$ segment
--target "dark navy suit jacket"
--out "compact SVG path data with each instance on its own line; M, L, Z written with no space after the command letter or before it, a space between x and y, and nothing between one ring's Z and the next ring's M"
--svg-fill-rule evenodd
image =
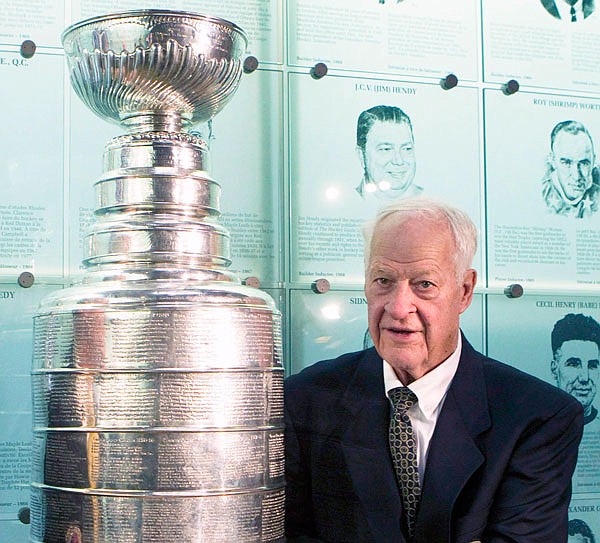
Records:
M457 372L449 389L432 438L422 489L414 543L460 543L480 540L485 543L516 542L525 543L563 543L567 541L567 509L570 501L572 476L583 425L581 404L571 396L551 385L509 366L482 356L465 339ZM286 380L286 533L289 543L319 541L342 543L405 543L401 500L388 448L389 404L385 394L381 359L373 348L315 364Z

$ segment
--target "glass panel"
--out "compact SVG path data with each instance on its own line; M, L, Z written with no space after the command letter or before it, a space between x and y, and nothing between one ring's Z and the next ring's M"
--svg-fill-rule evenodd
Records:
M372 346L367 331L367 306L363 291L330 291L324 294L316 294L309 290L290 290L290 355L289 366L290 374L296 373L320 360L335 358L343 353L361 350L364 346Z
M577 2L575 22L571 22L570 7L566 1L546 0L535 1L509 0L482 0L484 75L486 81L503 83L514 78L522 84L537 86L597 92L600 85L600 58L596 45L600 36L600 19L597 15L590 17L594 12L594 1Z
M558 386L579 400L584 407L585 415L584 433L573 483L573 494L591 493L600 494L600 419L597 414L600 403L597 392L600 375L599 364L600 354L598 342L600 327L600 297L562 296L539 295L511 299L501 296L488 296L488 317L489 329L495 331L488 336L489 356L511 364L548 382Z
M40 53L27 60L14 52L0 51L0 77L3 83L0 87L0 103L11 106L5 108L3 121L0 125L0 139L2 146L0 157L0 177L2 181L2 196L0 203L0 275L16 277L23 269L38 274L62 276L63 270L63 61L62 55L56 56Z
M243 279L249 276L257 276L263 285L281 281L281 250L280 189L283 185L282 73L261 70L243 76L239 90L224 110L214 118L210 133L205 126L203 136L210 140L211 175L221 184L221 208L223 215L220 222L230 230L232 264L231 269Z
M31 413L0 413L0 520L12 520L16 519L20 508L26 506L29 501L29 485L31 470ZM5 523L0 523L1 527Z
M485 94L487 210L488 226L489 286L504 286L511 283L557 288L569 288L600 284L600 202L600 172L595 165L593 140L600 135L600 101L594 99L522 92L508 98L500 92L487 90ZM555 130L554 143L551 150L552 134Z
M291 0L289 4L289 63L293 65L313 65L317 62L324 62L332 68L339 68L421 76L445 76L452 71L462 79L476 80L477 76L477 42L478 4L477 0L455 0L451 2L441 2L437 0L331 0L324 2L317 0Z
M60 36L64 27L64 2L46 2L42 1L26 2L19 0L3 0L2 5L2 16L0 20L0 44L20 45L25 40L34 40L37 46L54 47L60 47Z
M37 311L38 305L41 299L52 291L61 287L56 286L35 284L30 288L24 289L12 284L0 284L0 379L13 375L29 375L31 370L33 337L32 332L33 324L32 317ZM2 408L4 397L0 395L0 411L8 409L10 403L6 403Z
M104 146L111 138L125 133L125 129L101 119L85 106L71 89L70 94L70 116L68 124L70 149L69 156L70 177L69 184L69 210L67 219L69 226L69 275L78 275L82 267L82 259L84 255L84 237L90 230L93 219L93 212L96 207L94 185L103 172L103 158Z
M30 528L29 524L24 524L19 521L4 521L0 523L0 540L9 542L22 543L28 541ZM26 507L28 502L24 502L22 507Z
M291 210L291 280L307 282L324 276L333 283L363 284L363 243L361 230L365 220L373 218L378 208L398 198L422 194L458 205L472 217L476 225L480 224L478 97L476 89L466 87L444 92L438 85L330 76L318 81L306 75L290 74ZM475 266L481 273L480 256L476 256ZM406 116L412 122L412 132L407 126ZM363 135L357 143L357 130ZM359 117L361 129L357 129Z
M182 9L195 12L204 13L223 18L233 22L244 29L248 36L249 43L247 53L258 58L261 63L276 63L281 64L283 60L282 34L283 28L283 22L282 18L283 4L282 0L180 0Z

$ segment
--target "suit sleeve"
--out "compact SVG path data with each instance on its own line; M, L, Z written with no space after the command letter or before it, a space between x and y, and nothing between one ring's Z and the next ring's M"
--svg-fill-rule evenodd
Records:
M320 540L310 537L314 529L314 523L311 493L310 475L308 465L303 459L305 455L301 447L292 418L286 405L285 414L285 459L286 493L285 531L288 543L319 543Z
M576 465L578 449L582 434L583 422L582 409L580 403L573 400L550 418L532 425L523 434L517 443L499 489L494 499L482 543L513 543L517 542L540 543L563 542L567 540L568 508L571 497L571 479Z

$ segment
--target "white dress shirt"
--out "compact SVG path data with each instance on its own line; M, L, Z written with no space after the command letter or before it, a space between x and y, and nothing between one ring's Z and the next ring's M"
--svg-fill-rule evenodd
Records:
M555 4L560 15L561 20L567 21L571 21L571 5L564 0L555 0ZM576 21L584 21L583 6L583 2L580 0L573 6L575 9Z
M419 379L411 383L408 387L418 398L418 403L412 406L407 412L410 419L417 445L417 455L419 478L422 485L430 443L439 414L443 406L447 392L458 367L462 346L460 332L459 334L457 346L453 354L442 363ZM388 390L405 385L398 378L391 365L384 360L383 365L385 392L389 399Z

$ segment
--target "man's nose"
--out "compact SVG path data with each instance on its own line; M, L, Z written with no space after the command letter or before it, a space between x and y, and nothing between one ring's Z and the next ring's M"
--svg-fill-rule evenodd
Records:
M390 316L396 320L401 320L407 317L411 313L416 312L416 307L414 303L414 294L407 280L397 283L394 288L390 291L388 300L385 306L385 309Z
M392 158L392 162L395 164L402 164L406 162L403 149L397 148L393 150Z
M590 379L590 375L589 368L584 363L579 369L577 376L579 382L583 383L587 383Z

